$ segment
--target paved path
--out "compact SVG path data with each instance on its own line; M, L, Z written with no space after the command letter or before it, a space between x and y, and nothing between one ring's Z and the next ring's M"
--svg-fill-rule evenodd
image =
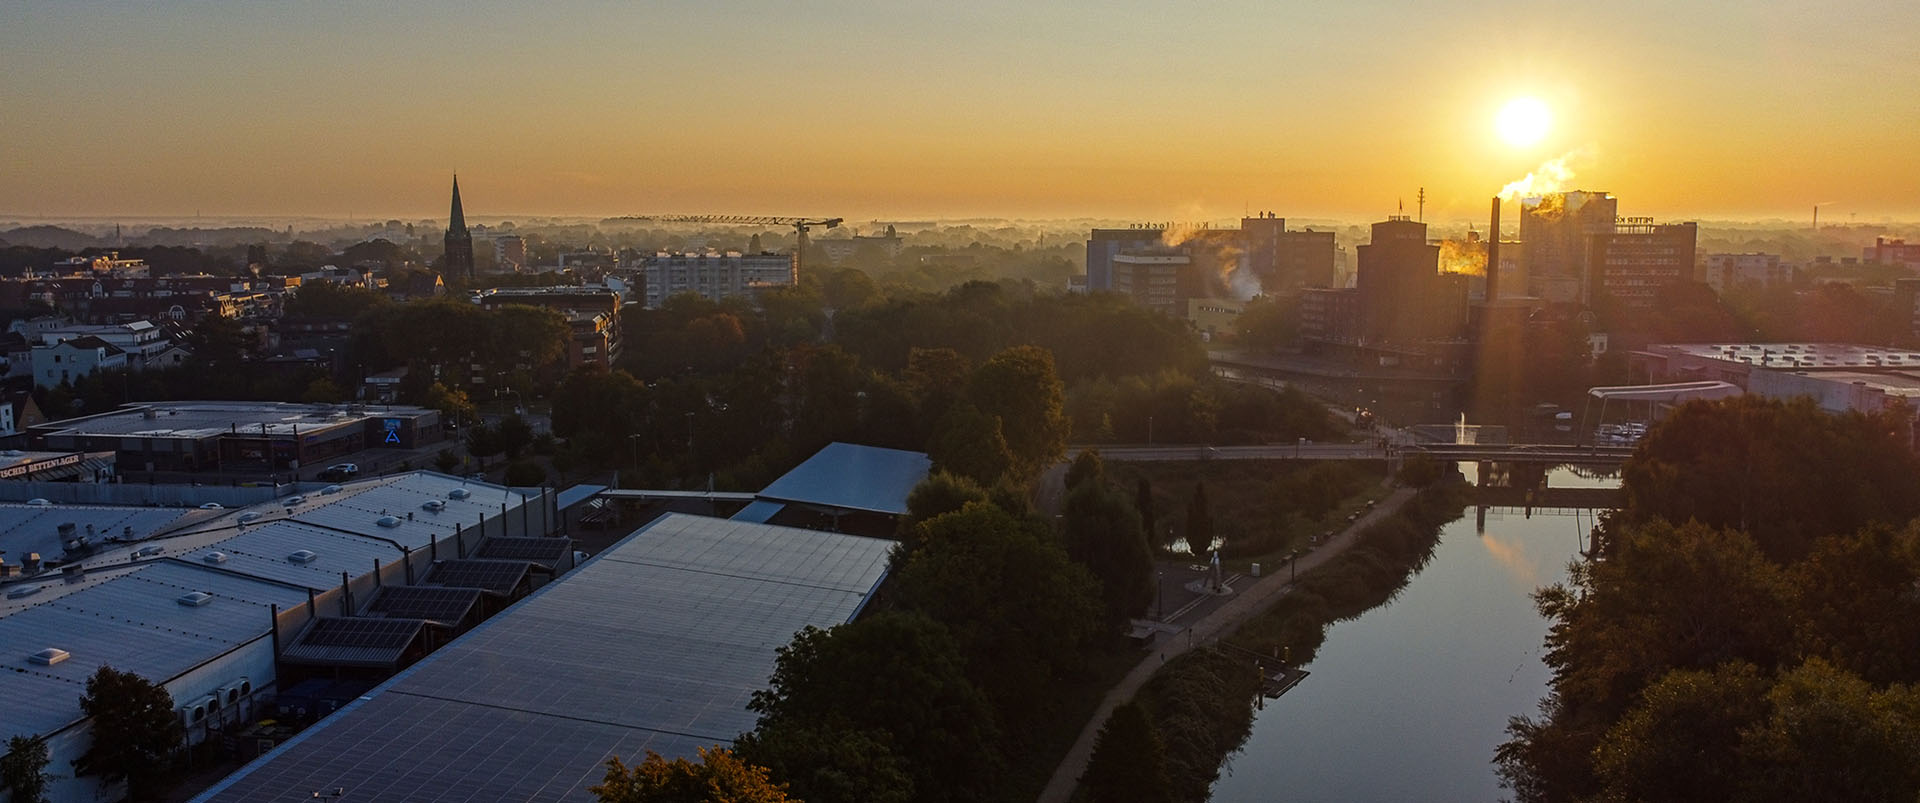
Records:
M1158 646L1133 668L1103 699L1038 798L1039 803L1066 803L1071 797L1089 761L1097 734L1115 709L1130 700L1167 661L1198 646L1205 645L1229 633L1267 609L1293 588L1284 565L1276 565L1272 574L1240 590L1229 602L1193 623L1185 631L1162 637ZM1397 512L1416 492L1403 487L1392 492L1374 508L1323 545L1299 559L1296 572L1310 572L1351 547L1362 529Z

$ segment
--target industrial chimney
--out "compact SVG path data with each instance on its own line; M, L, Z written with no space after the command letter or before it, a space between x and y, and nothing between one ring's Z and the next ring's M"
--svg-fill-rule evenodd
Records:
M1487 258L1486 267L1486 286L1485 301L1490 304L1498 299L1500 230L1501 198L1497 195L1492 198L1490 226L1486 249Z

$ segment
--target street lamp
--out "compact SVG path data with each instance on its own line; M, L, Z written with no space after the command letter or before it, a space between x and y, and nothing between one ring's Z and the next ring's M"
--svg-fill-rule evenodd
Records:
M1148 441L1149 445L1152 445L1154 441L1153 428L1153 417L1149 415L1147 419L1148 427Z
M634 460L634 465L636 469L640 466L639 442L642 435L639 433L634 433L627 436L632 445Z
M687 446L689 457L692 456L694 445L694 432L693 428L694 422L694 414L692 411L684 413L687 424Z
M1156 622L1160 622L1164 620L1164 616L1162 604L1162 590L1164 582L1164 570L1156 568L1155 600Z

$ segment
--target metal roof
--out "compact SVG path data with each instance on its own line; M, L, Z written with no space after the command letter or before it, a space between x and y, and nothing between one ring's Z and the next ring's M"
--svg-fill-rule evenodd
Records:
M831 626L851 619L883 576L892 541L670 513L426 658L368 696L243 769L197 799L205 801L300 800L312 790L345 787L366 799L543 801L592 799L586 789L602 780L607 756L635 760L648 748L669 757L691 756L695 747L729 742L756 721L745 705L771 674L776 652L803 626Z
M144 539L171 527L189 515L189 511L172 508L62 505L40 506L0 504L0 548L9 563L19 563L28 553L38 552L44 560L61 560L64 550L56 529L62 523L75 523L77 535L86 536L90 524L93 528L95 541L104 543L108 537L122 538L131 527L130 540Z
M423 407L385 407L269 402L205 401L164 401L130 405L105 413L51 422L31 428L41 434L198 439L231 433L289 435L298 429L310 434L341 425L361 425L366 419L388 417L415 417L433 412Z
M17 601L0 616L0 667L0 691L0 700L6 700L5 722L15 732L45 734L82 718L76 701L84 693L86 680L104 663L163 683L235 647L265 636L271 631L270 604L288 608L306 602L304 590L170 561L162 561L102 575L92 575L69 587L58 577L45 581L47 591ZM48 667L29 664L27 654L47 646L70 652L71 659ZM211 593L214 600L196 608L179 604L178 597L192 591Z
M373 538L339 532L294 521L281 520L247 528L232 537L187 551L178 556L183 560L215 566L236 572L318 590L338 587L342 582L342 573L357 576L371 572L376 561L383 564L399 559L404 555L396 545ZM315 553L309 562L295 562L288 557L301 549ZM226 556L224 561L208 563L215 553Z
M787 506L785 502L761 500L756 500L735 513L730 520L755 523L764 523L770 520Z
M905 514L907 495L931 470L931 460L923 453L834 442L824 448L762 490L758 495L762 499L780 501L848 511L874 512L894 515Z

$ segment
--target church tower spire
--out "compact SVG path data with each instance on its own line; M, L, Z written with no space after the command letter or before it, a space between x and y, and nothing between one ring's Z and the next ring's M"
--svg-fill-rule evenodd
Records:
M465 220L456 173L453 180L449 222L444 241L445 246L443 275L447 277L462 277L471 282L475 277L475 270L472 237Z

